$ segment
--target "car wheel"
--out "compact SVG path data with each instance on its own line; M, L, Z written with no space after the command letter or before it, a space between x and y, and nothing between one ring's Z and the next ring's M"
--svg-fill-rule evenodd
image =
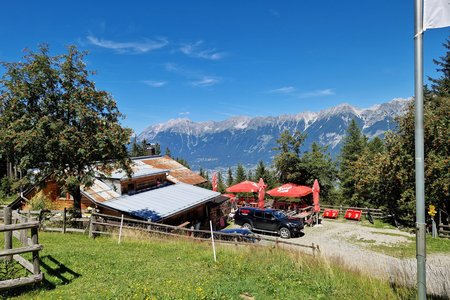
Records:
M244 228L250 230L252 230L252 225L249 223L245 223L241 226Z
M285 227L283 227L279 229L279 234L281 238L289 239L291 237L291 233L289 229Z

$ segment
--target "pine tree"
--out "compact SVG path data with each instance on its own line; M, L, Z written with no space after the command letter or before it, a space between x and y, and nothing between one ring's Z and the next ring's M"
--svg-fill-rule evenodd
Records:
M366 146L366 138L362 133L360 128L357 124L355 120L352 120L348 128L347 127L346 135L343 142L339 159L340 163L340 169L339 176L342 194L345 201L350 204L355 193L355 189L356 179L354 176L354 163L358 160L359 156L362 152Z
M222 178L221 172L217 172L217 191L220 193L224 193L225 191L225 186L223 180L223 176Z
M260 160L257 166L255 171L254 180L259 183L259 179L262 178L267 186L268 189L273 188L275 185L274 179L273 175L269 169L267 168L262 160Z
M283 131L280 136L277 140L278 147L273 149L281 152L275 156L273 163L275 169L277 173L277 179L282 183L292 182L293 183L301 183L302 179L302 175L299 168L301 160L300 159L300 149L303 143L306 138L306 134L302 133L297 130L292 134L287 130Z
M236 184L246 180L245 168L244 167L242 164L238 164L236 171L236 176L234 182Z
M304 153L301 159L299 168L302 175L301 184L312 186L315 179L318 179L320 186L320 195L323 200L334 201L329 197L334 191L334 184L337 177L337 171L336 166L327 150L327 147L323 147L314 142L311 146L311 150Z
M168 146L167 148L166 146L165 155L171 157L171 152Z
M231 167L229 167L228 170L227 181L227 185L228 187L233 185L233 173Z
M161 147L159 143L155 143L155 155L160 155L161 153Z

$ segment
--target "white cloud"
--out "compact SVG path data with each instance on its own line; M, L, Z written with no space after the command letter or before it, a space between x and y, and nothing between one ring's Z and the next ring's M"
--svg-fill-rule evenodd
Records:
M315 97L326 96L330 96L335 95L335 92L332 90L334 89L324 89L320 90L316 90L307 92L304 92L298 95L300 99L301 98Z
M292 93L296 90L295 87L291 86L285 86L287 87L283 87L275 89L269 91L269 93L275 93L284 94L288 94Z
M202 49L201 47L203 43L203 41L196 41L198 42L187 44L183 44L179 49L181 52L188 56L192 57L201 58L209 60L218 60L222 59L225 55L225 54L226 53L217 51L215 48L209 49Z
M183 116L188 115L191 113L189 112L185 111L187 112L180 112L179 115Z
M183 68L183 67L173 63L165 63L164 66L165 70L172 73L177 74L189 80L189 84L196 87L206 87L211 86L217 84L221 81L221 78L214 76L206 75L201 72L194 70Z
M164 38L160 38L155 40L146 39L142 41L132 42L117 42L109 40L98 38L92 35L88 35L87 39L90 44L100 47L117 51L119 53L130 53L139 54L148 52L162 48L168 45L168 41Z
M214 85L220 82L220 81L218 78L205 76L201 79L197 81L193 81L192 80L191 85L199 87L205 87Z
M147 80L143 80L145 81L141 81L145 84L149 86L154 87L156 88L161 87L167 84L167 81L159 81Z

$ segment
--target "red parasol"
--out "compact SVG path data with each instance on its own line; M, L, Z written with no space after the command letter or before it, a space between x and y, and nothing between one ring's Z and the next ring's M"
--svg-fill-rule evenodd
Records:
M267 186L265 184L262 178L260 178L258 185L259 186L258 197L258 207L260 208L264 208L264 204L265 190Z
M269 191L267 191L267 195L268 194L275 197L289 197L293 198L302 197L312 193L312 189L310 187L306 186L302 186L289 183L273 189Z
M235 197L237 197L233 194L222 194L222 196L228 197L230 200L232 204L235 200Z
M258 192L259 188L257 183L250 181L244 181L242 182L237 184L229 187L225 190L228 192L235 193L248 192L246 193L252 192L250 193L257 192Z
M319 198L320 188L319 184L317 179L315 179L312 190L313 192L314 211L315 212L320 212Z
M217 190L217 173L214 173L214 174L212 178L212 189L215 193Z
M230 199L235 198L235 195L233 194L222 194L222 196L224 196L230 198Z

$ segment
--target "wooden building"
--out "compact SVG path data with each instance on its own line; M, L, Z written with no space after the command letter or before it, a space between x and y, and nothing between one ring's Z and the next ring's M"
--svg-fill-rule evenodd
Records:
M214 224L221 224L220 219L229 212L221 210L221 205L228 199L215 192L196 186L207 180L166 156L155 156L153 157L142 157L132 159L132 176L128 177L126 173L120 170L107 174L98 174L92 185L82 187L81 191L82 195L81 205L82 211L89 207L94 208L103 213L119 216L123 214L130 217L176 225L188 222L195 223L213 219ZM73 208L73 199L70 195L63 192L50 175L41 185L30 188L14 201L10 206L26 210L31 208L29 201L41 190L52 201L52 209Z

